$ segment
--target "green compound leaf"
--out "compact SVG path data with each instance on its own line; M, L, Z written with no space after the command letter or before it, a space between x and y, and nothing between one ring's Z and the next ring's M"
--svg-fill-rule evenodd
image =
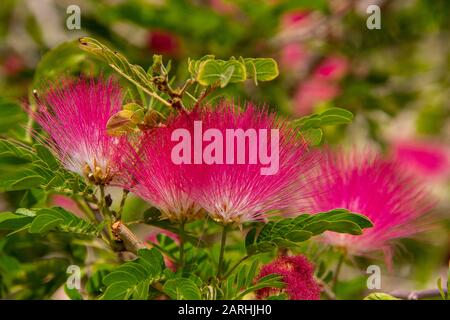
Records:
M199 288L196 283L192 280L187 278L174 278L167 281L164 286L163 290L170 298L178 300L201 300L201 292Z
M30 225L29 232L34 233L44 234L50 231L56 231L88 236L98 236L101 230L102 225L97 225L90 223L83 219L78 217L71 213L60 207L55 207L51 208L37 209L36 215Z
M223 88L229 83L241 82L246 80L246 73L245 66L242 62L235 60L231 60L227 61L210 59L202 62L199 66L197 77L196 79L201 85L206 86L218 84Z
M254 80L256 85L260 81L270 81L274 79L279 75L279 71L277 63L274 59L270 58L245 58L244 61L247 72L247 77Z
M300 130L305 131L310 129L319 128L323 126L332 125L347 124L351 123L353 119L353 115L350 111L340 108L331 108L319 113L317 113L297 119L292 122L294 126L299 128Z
M330 211L312 215L308 214L303 214L293 218L288 218L270 222L265 225L256 237L252 235L253 231L250 231L246 241L246 247L249 255L272 250L277 247L294 247L307 240L313 236L318 235L326 231L330 231L355 235L361 235L363 229L371 227L372 223L365 216L351 212L345 209L335 209Z
M381 292L379 293L372 293L368 295L368 296L363 299L365 300L402 300L391 295L385 293L381 293Z
M150 285L156 282L161 278L165 267L162 255L155 249L142 249L138 251L138 257L136 260L128 262L118 267L103 278L103 282L106 286L106 289L104 293L100 298L104 300L120 300L124 299L143 300L147 299Z

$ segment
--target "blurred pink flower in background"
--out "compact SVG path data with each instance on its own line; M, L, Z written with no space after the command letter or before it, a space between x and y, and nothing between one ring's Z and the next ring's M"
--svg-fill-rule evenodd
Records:
M311 12L307 10L301 9L297 9L299 10L293 10L289 12L286 12L281 18L281 24L280 22L281 29L296 28L307 26L310 22L308 18Z
M323 239L332 245L346 248L347 252L354 255L364 255L377 250L384 250L387 260L391 255L391 240L412 236L425 229L425 216L433 206L434 202L418 180L404 169L400 163L382 159L380 155L372 151L356 151L346 152L340 151L327 151L320 166L320 173L323 179L314 181L308 185L317 192L310 192L313 196L310 203L312 212L322 212L338 208L345 208L353 212L363 214L371 220L374 226L364 230L362 235L356 236L331 232L325 232Z
M313 110L314 106L321 102L325 102L334 98L339 94L340 90L339 86L331 82L319 79L314 78L310 78L304 82L299 85L295 93L294 98L294 110L295 114L300 116L310 114Z
M50 200L50 202L49 200L51 206L58 206L63 208L75 214L80 217L84 217L84 215L83 211L82 211L74 200L67 196L63 195L53 194L55 195L51 195Z
M228 0L210 0L210 5L212 9L219 13L224 14L232 14L236 13L239 9L232 1Z
M154 244L161 245L161 244L158 239L158 235L164 235L171 239L178 245L179 245L179 236L176 234L167 230L159 228L156 228L147 236L146 241L150 242ZM165 264L167 268L168 268L174 272L176 271L176 265L173 260L166 255L163 255Z
M156 228L148 235L146 240L155 243L159 243L157 236L160 234L164 235L170 238L177 244L179 244L179 236L176 234L167 230L159 228Z
M148 47L153 53L167 55L172 56L176 56L180 51L180 42L177 36L170 32L164 30L156 29L149 32L148 39Z
M310 57L310 53L308 52L304 46L296 43L289 43L291 44L284 45L281 50L280 63L281 67L286 70L290 70L291 71L301 69L302 67L306 67L306 63Z
M339 80L345 76L348 71L348 60L341 56L333 55L335 56L330 56L325 58L316 68L312 76L317 79L328 80Z
M277 295L285 292L291 300L316 300L320 299L320 288L314 279L313 274L314 268L304 256L284 256L278 258L272 262L263 266L257 279L258 279L271 274L278 274L282 276L282 281L286 284L285 288L265 288L261 289L256 292L258 299L264 299L274 295Z
M24 70L26 67L25 63L22 57L20 55L11 52L11 53L7 54L4 59L2 65L2 69L4 70L5 74L9 76L13 76Z
M317 104L331 100L335 98L339 95L341 90L338 81L346 75L348 71L348 61L344 57L338 56L331 56L324 59L316 68L313 72L311 77L308 78L298 86L294 96L294 111L296 115L305 115L311 113Z
M400 140L393 143L391 152L393 157L406 169L419 176L424 179L431 180L442 180L448 178L450 175L450 149L448 145L441 144L434 142L409 139L410 140Z

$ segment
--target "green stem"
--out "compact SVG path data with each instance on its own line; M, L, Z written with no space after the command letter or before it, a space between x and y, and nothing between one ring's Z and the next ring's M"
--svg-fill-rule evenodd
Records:
M228 232L227 227L228 226L224 225L222 230L221 243L219 259L218 264L218 270L217 277L220 278L222 272L224 256L225 246L226 244L227 230Z
M338 279L341 269L343 263L345 258L345 253L341 252L336 267L333 277L332 284L331 288L334 290L338 281Z
M223 280L224 279L228 278L239 265L250 257L251 256L247 255L243 257L235 264L235 265L231 267L229 271L223 276Z
M179 233L180 235L179 254L179 266L181 270L184 268L185 262L185 250L184 246L185 230L185 222L183 219L180 223Z
M76 203L80 210L82 210L86 217L94 223L98 223L97 219L96 219L95 215L89 206L88 206L84 203L77 197L72 197L72 198Z
M119 208L117 214L117 219L120 219L125 205L125 203L127 199L128 193L129 195L129 190L123 189L122 197L121 200Z

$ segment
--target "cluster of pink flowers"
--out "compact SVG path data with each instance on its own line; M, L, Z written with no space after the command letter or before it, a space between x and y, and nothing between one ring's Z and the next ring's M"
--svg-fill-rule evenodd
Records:
M179 114L169 119L164 127L151 130L144 134L134 161L127 168L134 178L131 190L160 208L165 215L173 220L194 219L206 211L213 220L226 224L264 219L269 211L286 209L291 200L303 197L299 183L301 176L312 169L317 160L304 141L295 137L295 131L266 111L260 111L250 104L243 110L231 105L224 104L214 109L209 107L195 110L188 114ZM194 125L195 121L201 121L203 130L214 129L225 136L228 129L239 129L245 131L249 129L262 130L270 130L275 128L279 129L279 164L278 173L271 175L261 175L262 164L239 163L238 158L237 145L233 156L233 164L221 163L184 164L180 165L174 164L172 157L172 151L178 142L172 140L172 134L176 129L184 128L194 136ZM254 149L248 142L245 146L245 153L249 156Z
M326 242L345 248L351 254L364 254L381 249L388 252L392 240L413 235L423 229L423 217L432 206L432 201L414 175L404 169L397 158L405 158L405 151L401 152L393 159L386 159L374 152L312 151L301 137L288 124L266 110L260 110L250 104L242 109L229 103L223 103L217 107L199 107L188 113L180 113L169 117L163 126L151 129L143 133L131 143L124 137L113 137L107 134L106 127L109 118L121 109L122 101L118 84L112 80L94 80L83 79L75 82L67 82L50 90L39 102L35 118L48 134L47 142L66 168L86 177L94 184L115 185L128 189L160 209L167 218L181 222L199 218L207 214L216 221L225 224L263 220L272 212L278 212L294 207L298 213L305 212L316 213L338 208L344 208L368 216L375 226L365 230L361 237L328 232L325 236ZM223 154L219 162L195 164L175 164L172 152L177 142L172 139L173 130L182 128L191 135L195 135L195 124L198 120L202 122L203 130L211 129L217 134L225 136L228 129L269 131L276 128L279 139L279 165L274 175L261 175L261 163L240 163L236 146L230 163L226 162ZM331 66L324 66L317 71L317 77L334 77L343 72ZM248 142L243 149L248 156L255 146ZM436 166L441 164L432 157L432 165Z

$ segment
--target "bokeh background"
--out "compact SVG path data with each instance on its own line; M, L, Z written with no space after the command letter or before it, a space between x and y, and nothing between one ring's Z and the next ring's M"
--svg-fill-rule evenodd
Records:
M21 106L34 89L39 87L43 81L81 72L92 74L112 72L109 68L80 50L75 42L63 43L85 36L94 37L123 53L130 61L146 68L151 64L153 54L163 54L166 61L171 59L171 73L179 80L187 77L187 57L198 58L208 53L226 59L232 56L255 57L272 57L279 62L280 74L274 81L258 84L231 85L216 93L216 98L230 97L244 101L250 100L275 110L286 117L294 118L330 107L346 108L354 113L355 118L351 126L334 126L325 129L324 143L374 147L404 162L405 168L425 180L438 202L435 213L440 225L417 239L403 241L395 257L396 272L383 279L383 289L435 287L437 277L447 270L450 253L450 75L450 1L438 0L352 1L302 0L298 1L208 0L2 0L0 4L0 136L20 134L27 120ZM365 283L366 274L344 269L344 281L339 290L342 297L354 297ZM381 10L381 29L369 30L366 25L368 5L377 4ZM77 4L81 13L81 29L69 30L66 25L67 7ZM7 192L0 195L0 209L4 211L11 207L17 207L24 195L19 192ZM8 170L0 165L0 174ZM132 204L127 212L134 212Z

